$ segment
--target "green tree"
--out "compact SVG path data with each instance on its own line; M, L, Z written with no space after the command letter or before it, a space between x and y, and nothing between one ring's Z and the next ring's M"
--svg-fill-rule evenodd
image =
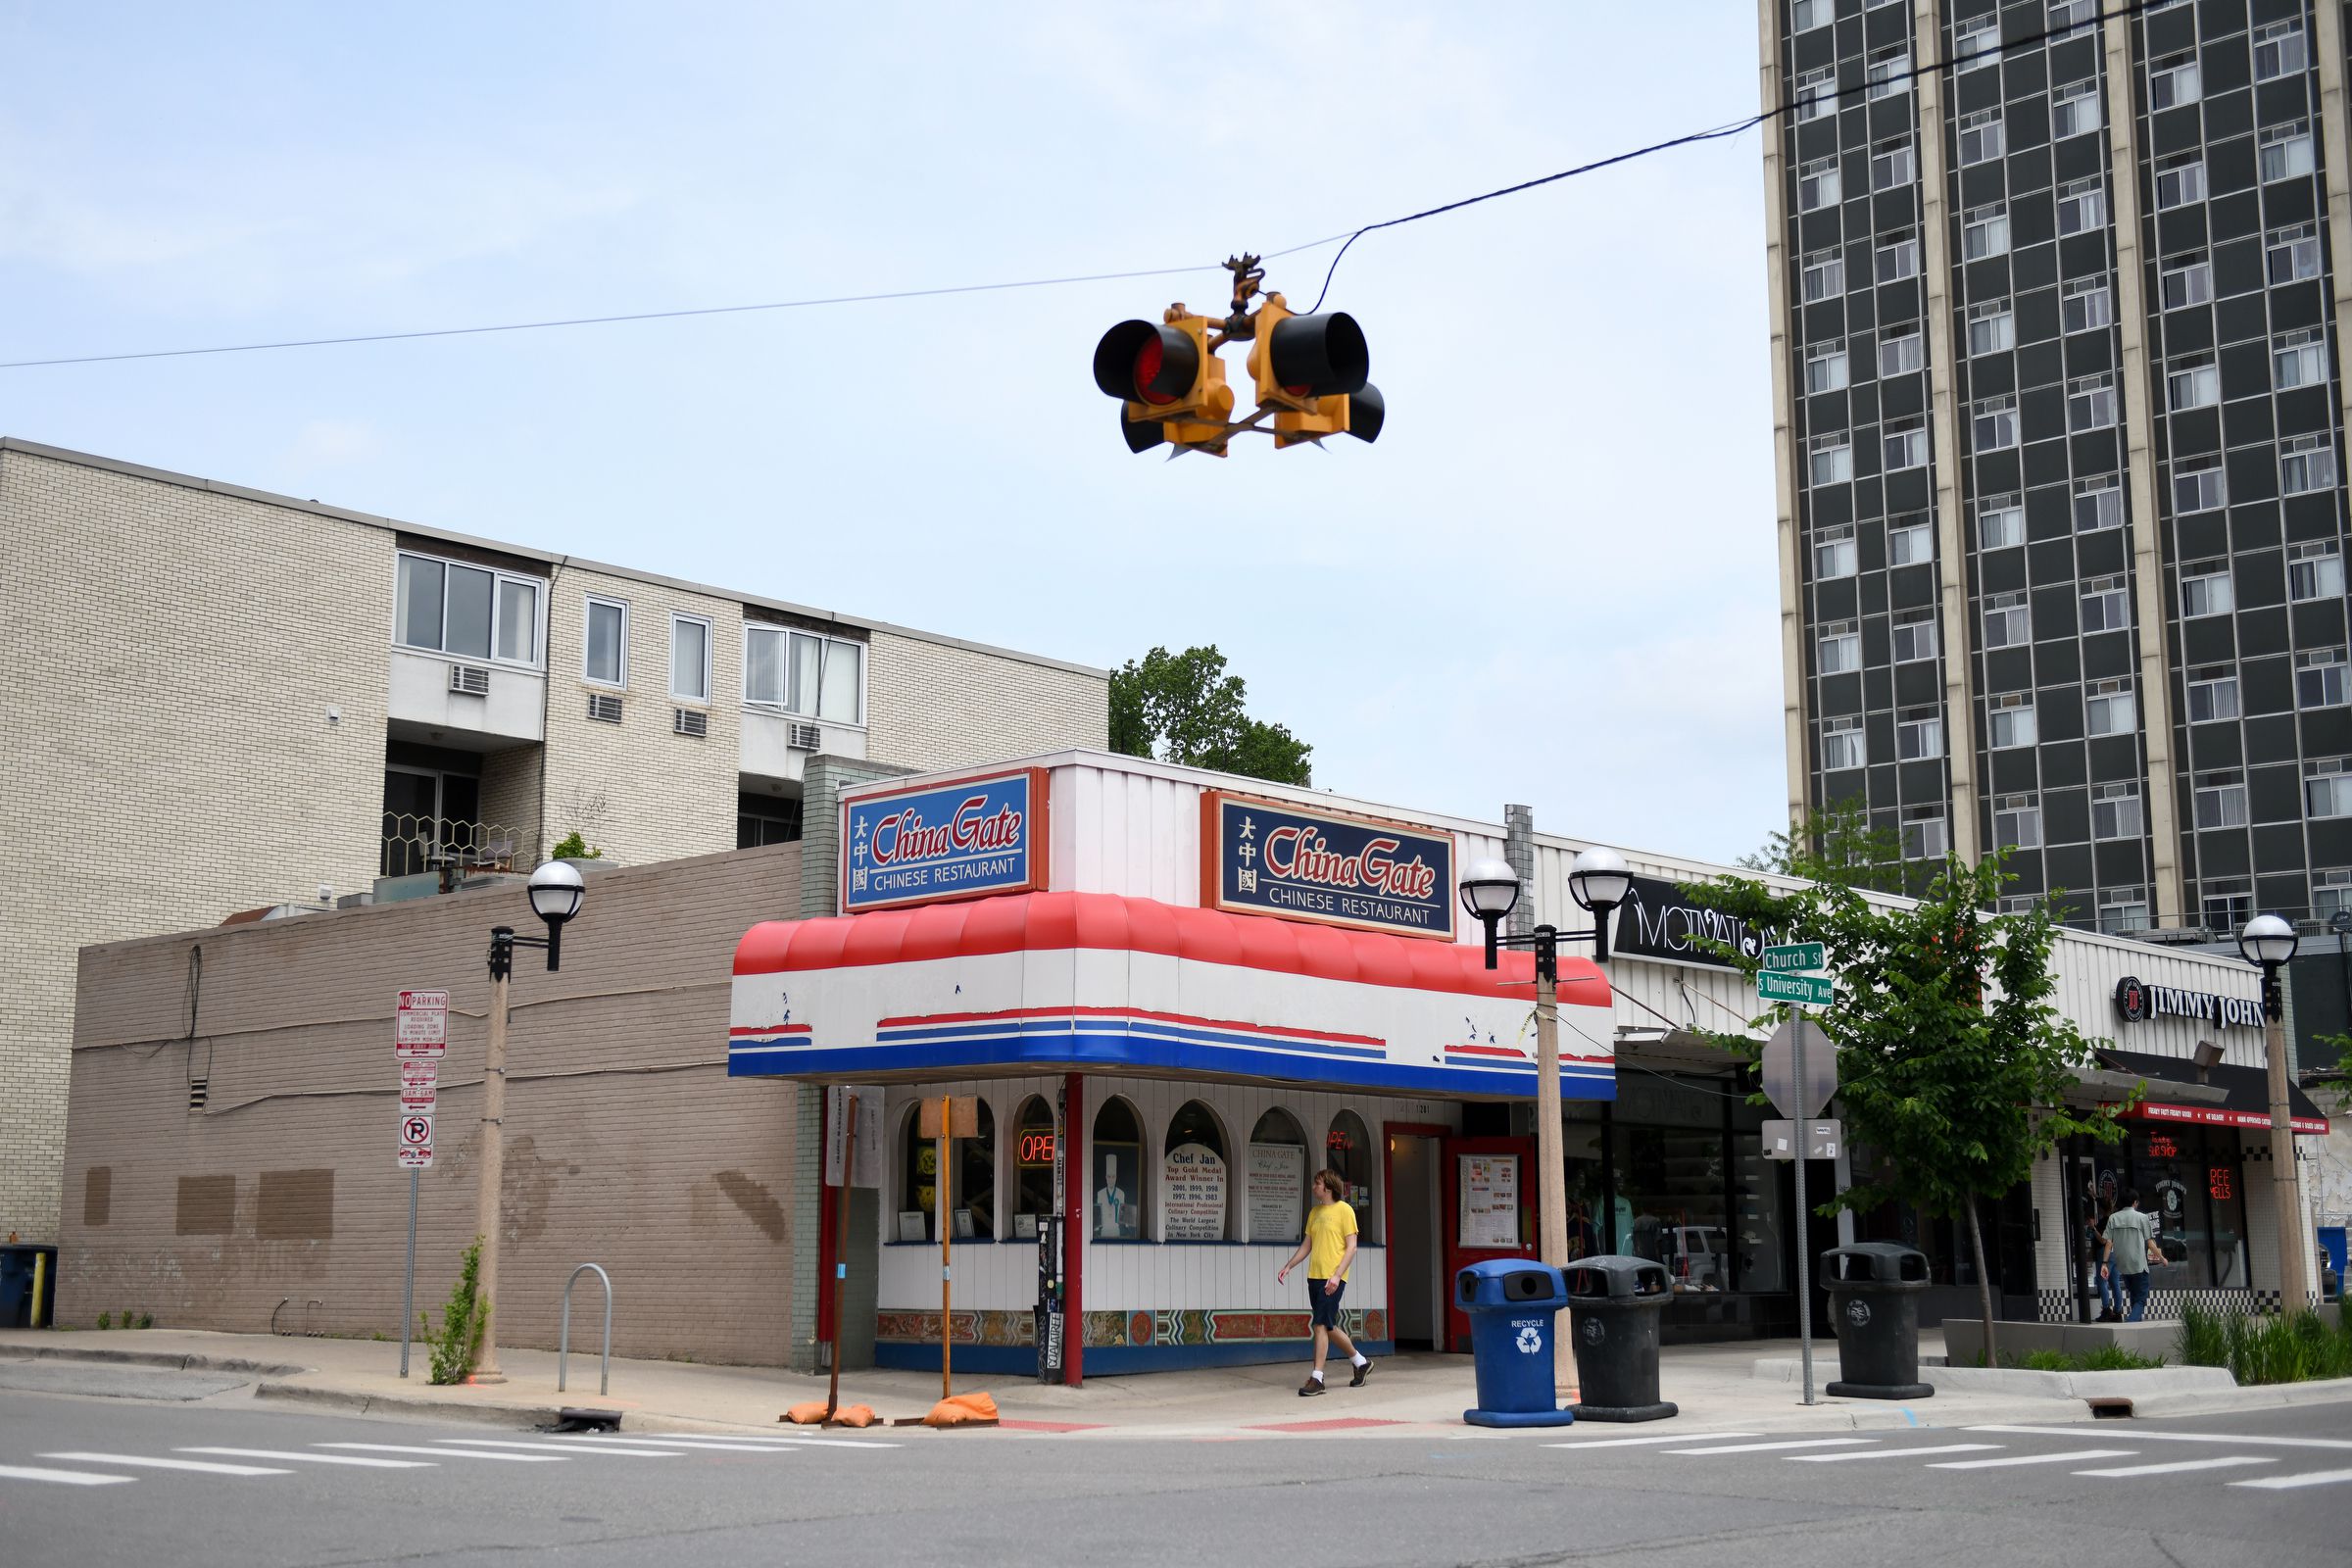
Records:
M1111 673L1109 687L1109 737L1112 751L1302 786L1311 783L1311 746L1281 724L1251 718L1246 709L1247 689L1241 677L1227 673L1227 660L1213 644L1173 654L1161 646Z
M1994 1353L1994 1317L1977 1203L2030 1178L2035 1159L2064 1139L2083 1134L2110 1144L2124 1135L2115 1108L2074 1111L2063 1101L2091 1057L2091 1043L2055 1007L2051 956L2057 926L2042 902L2019 913L1989 913L2008 881L2002 851L1972 867L1953 857L1935 869L1917 904L1871 895L1852 883L1816 882L1786 893L1754 880L1733 879L1689 890L1702 901L1791 941L1822 941L1838 990L1838 1003L1812 1019L1838 1052L1838 1096L1851 1145L1868 1147L1876 1162L1820 1211L1867 1210L1889 1200L1964 1221L1978 1279L1988 1365ZM1716 1035L1716 1044L1753 1061L1761 1044L1745 1035ZM1761 962L1717 943L1714 949L1753 978Z
M1801 824L1769 834L1765 846L1736 862L1748 869L1799 877L1819 882L1889 892L1906 892L1900 838L1892 829L1872 825L1866 804L1858 797L1849 797L1813 813Z

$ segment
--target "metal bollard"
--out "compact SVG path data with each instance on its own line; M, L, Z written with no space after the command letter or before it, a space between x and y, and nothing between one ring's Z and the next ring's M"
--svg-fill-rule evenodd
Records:
M604 1286L605 1296L604 1334L600 1374L600 1396L609 1394L610 1366L612 1336L612 1289L609 1274L601 1265L588 1261L577 1266L567 1279L564 1292L560 1336L558 1392L564 1392L566 1382L571 1288L581 1273L594 1269Z

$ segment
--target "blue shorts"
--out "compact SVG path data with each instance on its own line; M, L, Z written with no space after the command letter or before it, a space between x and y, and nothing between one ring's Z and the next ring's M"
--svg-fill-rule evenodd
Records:
M1346 1282L1341 1280L1337 1290L1327 1292L1325 1280L1310 1278L1307 1283L1310 1299L1310 1326L1332 1329L1339 1328L1340 1305L1345 1294Z

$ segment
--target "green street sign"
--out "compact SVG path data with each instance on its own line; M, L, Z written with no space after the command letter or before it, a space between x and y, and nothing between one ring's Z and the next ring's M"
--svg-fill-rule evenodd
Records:
M1761 970L1770 973L1789 973L1820 970L1827 967L1825 944L1818 942L1803 942L1766 947L1761 956Z
M1836 998L1834 981L1827 977L1765 972L1756 976L1759 1000L1770 1003L1785 1003L1807 1006L1826 1007L1834 1004Z

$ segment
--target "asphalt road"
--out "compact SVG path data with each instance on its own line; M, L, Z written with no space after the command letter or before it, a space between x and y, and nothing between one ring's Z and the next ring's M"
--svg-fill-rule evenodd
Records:
M88 1565L522 1564L1023 1563L1368 1565L1593 1563L1793 1568L1853 1563L2251 1568L2352 1564L2352 1404L2188 1420L1745 1438L1655 1426L1518 1434L1295 1435L1218 1442L911 1431L793 1443L780 1434L737 1442L637 1433L599 1439L295 1412L235 1402L159 1402L0 1391L0 1562Z

